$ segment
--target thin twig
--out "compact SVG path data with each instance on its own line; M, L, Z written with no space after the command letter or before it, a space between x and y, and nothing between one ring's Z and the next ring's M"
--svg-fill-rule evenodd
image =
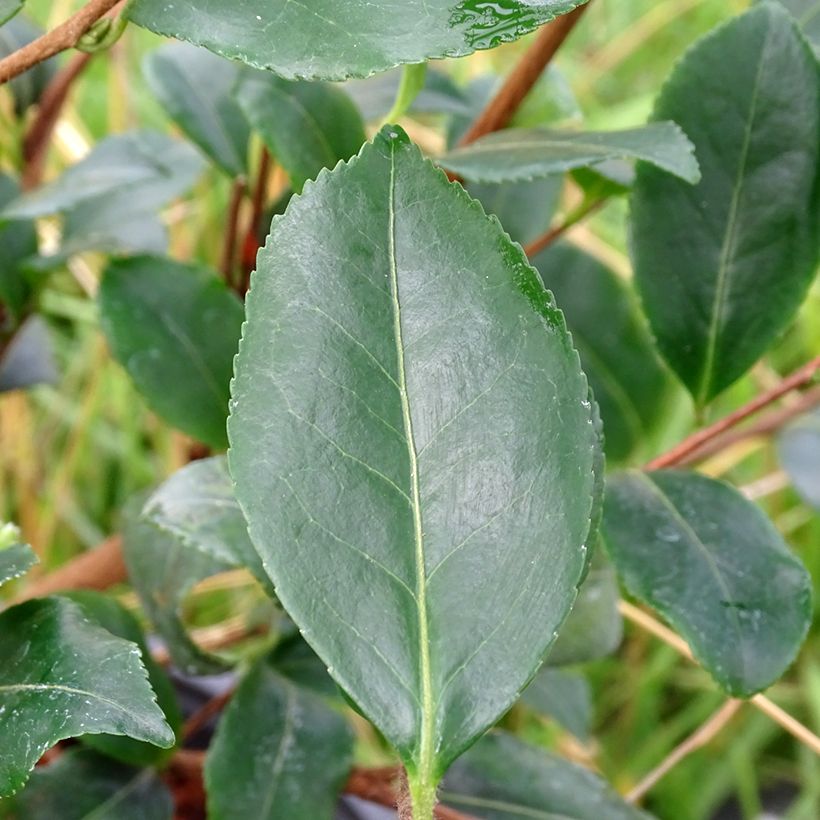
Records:
M73 56L71 60L60 70L49 84L40 99L36 116L28 130L24 139L22 151L25 167L22 178L22 186L24 190L30 190L41 183L50 138L74 81L79 77L92 58L93 54L80 52Z
M662 469L680 464L693 453L699 450L707 443L779 399L786 394L811 382L820 368L820 355L781 381L777 386L761 394L747 404L711 425L694 433L668 452L649 462L646 466L647 470Z
M242 257L242 275L238 289L239 295L244 297L250 285L250 276L255 267L257 254L259 247L258 235L266 201L271 167L271 156L267 148L263 146L261 150L256 182L254 189L252 201L252 210L245 236Z
M584 204L567 216L563 222L550 228L543 234L524 247L524 252L531 259L551 245L576 224L602 208L608 202L608 198L603 198Z
M34 66L61 52L74 47L88 30L109 11L121 1L119 0L91 0L82 9L54 29L0 60L0 86Z
M619 602L619 610L625 618L670 646L683 656L694 662L694 657L688 645L681 637L647 613L626 601ZM762 694L752 696L749 702L777 723L785 730L818 755L820 755L820 736L817 735Z
M237 240L239 232L239 219L242 203L247 191L247 184L244 177L239 177L234 180L227 215L227 223L220 269L226 282L229 286L234 285L233 278L237 252Z
M181 731L181 741L183 744L188 741L204 727L217 715L225 708L235 693L235 689L232 688L227 691L212 698L188 718L184 724Z
M585 4L568 13L557 18L543 27L530 47L510 74L499 91L461 139L459 145L468 145L483 136L501 129L508 125L514 114L573 29L589 4Z
M743 705L743 700L731 699L725 702L712 716L691 735L683 741L654 769L648 774L625 796L625 800L630 803L637 803L667 774L679 763L689 755L707 745L720 732Z

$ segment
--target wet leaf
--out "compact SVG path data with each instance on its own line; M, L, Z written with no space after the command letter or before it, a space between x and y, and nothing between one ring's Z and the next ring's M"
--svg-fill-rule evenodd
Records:
M603 530L605 543L619 574L630 592L654 608L687 640L695 656L726 692L744 698L768 687L781 676L796 656L811 621L811 581L802 563L788 548L778 531L763 513L731 486L697 474L673 471L644 472L632 471L608 478Z
M78 606L66 600L48 598L25 602L0 613L0 656L5 660L0 667L0 735L3 751L0 761L0 795L6 796L15 792L24 784L30 771L46 750L59 740L91 733L124 735L165 748L173 744L174 736L157 705L136 645L116 637L88 621Z
M0 585L23 576L34 566L38 563L38 558L30 546L26 544L15 543L0 549Z
M509 706L539 665L569 610L586 567L597 443L587 386L562 318L523 255L467 195L427 161L398 128L386 128L353 162L319 176L274 224L254 277L232 391L230 467L252 536L286 608L343 689L399 751L413 784L425 788ZM367 596L349 594L364 586Z

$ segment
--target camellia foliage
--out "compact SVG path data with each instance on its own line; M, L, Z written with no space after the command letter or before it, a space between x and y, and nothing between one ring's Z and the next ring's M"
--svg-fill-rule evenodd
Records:
M0 818L294 820L370 817L367 802L398 810L401 820L448 820L706 818L719 800L750 791L725 777L709 792L668 774L680 760L711 741L747 700L759 742L732 747L737 769L747 772L761 743L777 740L780 772L798 743L817 756L820 738L812 731L820 669L810 658L817 548L820 464L817 268L820 251L820 72L816 3L768 1L728 4L675 46L681 58L626 104L585 121L572 89L614 58L599 42L562 74L563 42L598 14L622 21L611 0L245 0L78 2L68 26L57 26L41 3L0 2L0 425L0 446L52 447L53 431L36 435L32 413L60 413L69 431L52 490L38 499L39 474L1 471L0 582ZM668 731L650 725L632 759L615 748L653 713L664 719L696 689L704 697ZM673 653L651 655L644 636L622 646L624 616L699 665L678 671ZM661 710L655 683L664 673L683 693ZM816 789L805 789L793 816L820 813ZM788 675L781 705L761 694ZM125 75L128 100L101 94ZM669 35L645 19L639 37ZM801 760L801 774L816 777L817 760ZM635 703L617 693L635 679Z

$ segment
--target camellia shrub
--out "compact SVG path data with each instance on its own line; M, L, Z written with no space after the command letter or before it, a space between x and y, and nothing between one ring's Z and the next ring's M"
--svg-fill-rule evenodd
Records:
M624 15L607 0L242 0L96 0L76 5L0 0L1 99L0 256L0 446L31 454L54 445L46 420L61 415L68 442L46 467L58 477L43 498L37 475L0 468L0 583L0 818L183 818L316 820L373 816L376 803L407 820L705 817L733 793L753 818L768 786L785 786L796 818L817 817L819 665L812 658L812 591L819 567L820 441L818 254L820 247L820 17L810 0L727 4L685 29L669 2L645 17L640 33L670 76L640 70L640 98L585 126L572 87L584 85L585 66L614 59L592 35L569 76L560 72L565 39ZM727 776L703 788L677 764L703 756ZM758 740L742 738L740 710ZM658 686L679 688L662 707ZM623 617L633 625L622 649Z

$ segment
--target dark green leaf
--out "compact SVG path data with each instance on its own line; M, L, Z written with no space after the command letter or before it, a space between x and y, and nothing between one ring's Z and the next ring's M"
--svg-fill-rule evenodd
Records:
M246 172L249 127L236 102L234 91L240 68L237 64L217 56L206 50L184 43L171 43L163 46L148 55L144 63L144 72L149 85L168 113L190 139L194 142L230 176L240 176Z
M612 654L620 645L623 635L623 624L618 609L619 592L613 569L600 554L595 554L589 573L581 587L570 614L560 631L547 659L548 666L564 666L592 661Z
M561 176L556 175L532 181L503 183L473 183L468 186L469 193L480 201L486 212L497 216L503 227L510 235L513 240L525 245L533 241L549 229L551 221L559 203L564 181Z
M285 78L336 79L365 76L405 63L417 63L430 58L460 56L516 39L580 4L577 0L465 0L406 0L398 4L390 0L312 0L296 3L285 0L248 0L239 5L221 0L191 0L178 6L162 0L135 0L126 13L134 22L156 32L203 45L216 52L260 68L270 69Z
M592 132L552 131L538 129L508 129L491 134L463 147L456 148L439 160L444 167L470 180L485 182L521 181L561 173L615 159L640 159L667 173L691 183L699 181L699 172L692 145L675 122L657 122L638 128L620 131Z
M0 25L2 25L17 14L24 7L24 0L0 0Z
M3 250L0 260L0 301L17 319L21 316L32 292L31 285L26 276L22 263L28 258L36 254L38 249L37 237L34 223L29 221L20 221L12 224L0 225L0 246ZM18 183L7 175L0 173L0 209L18 197L20 191Z
M661 471L648 474L632 471L608 479L604 518L604 539L618 571L630 592L659 611L688 641L695 656L725 690L735 696L748 697L775 682L794 659L811 621L811 579L766 516L731 486L691 472Z
M38 563L38 558L29 545L16 543L0 549L0 585L24 575L34 566Z
M141 517L142 504L133 502L127 506L123 516L123 552L130 579L150 620L166 643L168 650L176 665L190 674L213 674L224 670L224 665L217 657L202 650L192 641L183 622L182 609L189 592L199 581L230 569L232 565L217 560L205 552L191 547L173 535L157 527L149 518Z
M243 315L242 303L213 272L203 268L179 263L167 258L146 256L113 261L105 272L99 294L102 324L114 355L126 369L152 408L170 423L203 442L217 448L226 446L225 420L228 412L229 382Z
M336 697L339 693L338 688L329 675L324 664L298 632L284 639L276 646L270 656L270 664L275 668L277 672L295 683L300 687L310 689L326 697Z
M247 567L272 592L269 579L247 533L247 524L235 496L225 456L196 461L175 473L149 497L142 509L142 516L159 528L179 539L188 547L199 550L227 565Z
M678 121L695 144L703 176L699 186L688 186L645 164L639 167L632 204L634 271L660 350L701 406L745 373L793 318L815 273L820 244L816 177L820 147L820 84L816 60L788 14L777 4L765 2L727 23L697 44L676 68L657 102L655 117Z
M442 802L472 816L486 820L520 820L527 817L536 820L648 820L648 815L628 804L603 780L593 772L501 732L495 732L483 739L454 765L444 782L440 796Z
M26 788L13 798L0 802L0 820L171 820L173 813L173 800L166 787L152 770L136 769L115 762L84 749L72 749L65 752L47 766L35 769Z
M25 321L10 341L0 357L0 393L18 389L24 389L40 384L54 383L57 379L57 374L52 345L47 326L40 316L34 315Z
M805 416L786 428L778 438L778 451L781 462L798 492L808 504L820 510L820 410Z
M135 617L113 598L102 593L87 590L70 592L65 595L80 607L86 618L100 626L110 633L137 645L148 674L149 682L157 697L157 702L172 730L177 733L182 723L182 717L173 686L161 666L154 660L149 651L141 628ZM171 751L125 737L108 735L89 735L82 739L85 744L124 763L139 766L155 764L168 757Z
M268 73L248 70L241 75L236 94L239 105L254 129L259 132L269 149L289 175L294 189L299 191L306 180L315 178L322 168L335 166L341 160L346 160L358 152L366 138L361 117L352 100L341 89L327 84L284 80Z
M208 816L214 820L252 817L256 820L332 820L337 799L352 764L353 736L343 717L328 706L316 695L300 687L276 673L264 659L254 667L242 682L221 720L206 762L205 777L208 800Z
M43 752L59 740L91 733L102 733L124 735L167 748L173 744L174 736L155 700L137 646L114 636L86 620L78 606L66 600L48 598L26 602L0 613L0 729L3 753L0 757L0 795L12 794L21 787Z
M199 155L188 143L152 131L134 131L125 134L108 137L96 145L87 157L69 168L57 179L19 197L0 212L0 219L23 219L48 215L64 211L105 194L128 195L132 211L147 211L158 208L189 189L202 171L203 163Z
M464 192L428 163L399 128L387 128L350 163L323 175L276 220L254 277L232 391L230 466L252 538L274 580L281 601L341 686L402 754L413 787L425 788L514 701L541 661L571 605L585 567L597 444L586 383L561 316L522 253Z
M592 715L592 693L588 683L582 674L546 668L540 671L533 681L523 693L522 700L528 706L553 720L583 741L588 740Z
M614 461L624 461L646 446L648 436L668 417L671 380L658 359L636 299L628 286L603 264L569 243L559 243L532 259L546 287L552 291L565 316L590 384L601 409L608 457Z
M820 2L816 0L779 0L794 16L806 36L812 44L816 54L820 57Z
M19 117L31 106L37 103L57 71L58 61L54 58L35 64L36 65L9 81L8 86L13 97L15 114ZM41 36L45 33L41 28L27 19L25 14L10 20L0 28L0 60L20 49Z

